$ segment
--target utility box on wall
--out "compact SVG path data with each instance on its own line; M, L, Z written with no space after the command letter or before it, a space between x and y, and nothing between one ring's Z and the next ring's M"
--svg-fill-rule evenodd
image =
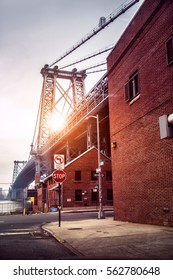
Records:
M166 115L163 115L159 117L160 134L160 138L163 139L169 138L173 138L173 124L172 126L173 118L173 114L169 115L170 116Z

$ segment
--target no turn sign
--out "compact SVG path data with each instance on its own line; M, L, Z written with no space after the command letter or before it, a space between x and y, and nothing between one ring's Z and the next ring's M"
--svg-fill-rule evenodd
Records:
M64 169L64 155L62 154L54 154L54 169L62 169L60 170Z

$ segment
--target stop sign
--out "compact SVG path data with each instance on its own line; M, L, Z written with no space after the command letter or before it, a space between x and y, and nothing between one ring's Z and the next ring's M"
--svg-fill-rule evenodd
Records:
M66 174L63 170L57 170L55 171L54 171L52 175L54 180L55 181L59 183L63 183L66 179L67 175Z

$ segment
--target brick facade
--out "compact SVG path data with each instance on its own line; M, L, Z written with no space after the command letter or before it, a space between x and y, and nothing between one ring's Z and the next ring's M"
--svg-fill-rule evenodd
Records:
M67 174L67 178L64 182L62 186L62 196L61 201L62 207L72 207L91 206L98 207L98 182L97 178L94 174L98 165L97 157L98 155L98 151L94 146L76 158L66 165L64 170ZM113 205L113 199L111 198L112 186L112 181L111 162L110 158L101 153L101 161L105 162L101 168L103 176L101 182L102 180L102 185L103 205ZM55 189L58 183L53 182L51 174L45 181L45 185L47 186L46 205L47 210L53 207L57 207L59 204L59 197L58 193ZM41 191L42 190L38 189L38 200L40 195L40 199L42 199L41 195ZM42 202L38 201L38 204L41 208L43 204ZM41 209L39 210L44 211L43 207Z
M159 117L164 114L168 115L173 113L173 65L168 66L167 62L166 43L173 33L173 2L169 0L156 1L146 0L139 11L130 24L109 56L108 57L108 76L109 98L110 122L110 136L115 148L112 148L112 164L113 184L115 219L134 222L165 225L173 225L173 139L160 139L159 126ZM125 101L126 83L129 91L134 91L129 85L134 73L138 74L138 85L135 89L137 93L136 97Z

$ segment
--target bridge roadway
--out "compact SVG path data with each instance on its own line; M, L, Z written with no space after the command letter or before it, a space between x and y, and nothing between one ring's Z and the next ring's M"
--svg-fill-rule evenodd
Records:
M108 118L108 88L107 75L105 74L93 88L85 97L78 107L74 110L68 119L64 128L48 141L48 143L38 151L40 157L44 158L52 156L55 153L61 153L63 149L64 143L69 139L77 138L81 135L87 134L87 130L86 117L93 115L99 114L101 116L100 121L104 118ZM22 189L26 188L29 184L33 182L35 177L35 158L33 155L31 158L20 172L12 186L12 188L17 189Z

